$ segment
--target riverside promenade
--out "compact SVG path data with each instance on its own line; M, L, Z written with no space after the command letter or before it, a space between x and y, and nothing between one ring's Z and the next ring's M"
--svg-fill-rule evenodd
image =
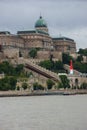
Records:
M87 90L62 90L50 91L52 90L48 91L41 91L37 90L39 91L28 92L30 91L0 91L0 97L10 97L23 96L39 96L52 95L72 95L83 94L87 94Z

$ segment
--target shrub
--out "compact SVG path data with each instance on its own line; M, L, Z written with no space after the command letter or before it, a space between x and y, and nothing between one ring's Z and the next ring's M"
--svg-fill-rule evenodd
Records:
M12 77L6 77L2 79L0 79L0 89L1 91L14 90L16 89L16 85L17 81L16 78Z
M80 89L87 89L87 82L86 84L85 82L81 84Z
M29 55L30 57L35 58L37 54L37 50L34 48L30 50Z
M40 83L39 85L36 81L33 85L33 89L36 90L44 90L44 88Z
M60 83L61 87L66 88L70 88L69 81L70 80L66 78L68 77L64 75L61 75L59 76L61 80L61 85Z
M53 85L55 84L52 80L48 79L47 82L47 87L48 89L52 89Z
M23 89L26 90L28 86L28 84L27 83L23 83L22 86Z
M59 83L58 86L59 90L61 88L64 88L63 84L61 83Z
M63 52L62 57L63 64L70 64L70 60L72 60L74 63L74 61L73 57L68 54L64 53Z

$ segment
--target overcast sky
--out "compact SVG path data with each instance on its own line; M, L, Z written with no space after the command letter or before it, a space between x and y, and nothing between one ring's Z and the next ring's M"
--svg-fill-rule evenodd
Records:
M16 34L17 31L26 30L30 30L34 29L35 22L36 22L40 15L41 12L41 14L47 23L50 35L54 37L64 36L67 37L74 39L77 44L77 49L82 48L87 48L87 0L0 0L0 31L9 31L12 33Z

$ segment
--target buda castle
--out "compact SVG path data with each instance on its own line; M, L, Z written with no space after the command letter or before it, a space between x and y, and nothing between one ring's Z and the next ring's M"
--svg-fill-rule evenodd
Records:
M29 51L33 48L36 48L38 50L36 58L39 59L47 59L51 56L49 55L52 55L54 59L55 58L61 60L61 54L64 53L75 53L76 51L76 44L74 40L70 38L64 37L60 36L62 37L55 37L55 38L50 36L48 29L47 24L44 19L43 19L41 15L37 21L36 20L35 26L35 30L18 31L17 34L14 35L7 31L1 31L0 34L0 47L3 48L18 48L22 55L26 57L29 55Z

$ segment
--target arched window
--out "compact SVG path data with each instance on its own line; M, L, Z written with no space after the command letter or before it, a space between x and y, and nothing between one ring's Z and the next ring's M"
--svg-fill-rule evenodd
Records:
M78 79L76 77L75 82L75 86L78 86Z

